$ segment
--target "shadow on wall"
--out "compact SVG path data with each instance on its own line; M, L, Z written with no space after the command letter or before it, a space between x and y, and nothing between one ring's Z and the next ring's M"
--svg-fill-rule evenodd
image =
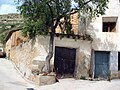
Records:
M34 44L35 46L36 40L34 37L32 40L31 38L31 44L33 48Z
M92 22L91 19L83 17L82 16L79 20L79 27L78 28L79 34L85 35L89 35L93 38L96 37L96 36L95 32L98 32L98 30L94 28L92 24L90 23Z

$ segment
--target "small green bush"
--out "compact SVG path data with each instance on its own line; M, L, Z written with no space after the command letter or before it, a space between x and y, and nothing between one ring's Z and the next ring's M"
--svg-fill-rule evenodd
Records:
M80 79L85 80L86 80L85 76L81 76Z

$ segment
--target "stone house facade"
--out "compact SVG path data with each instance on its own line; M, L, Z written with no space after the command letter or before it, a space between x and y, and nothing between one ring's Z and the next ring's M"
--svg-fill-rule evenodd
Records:
M39 76L34 75L32 72L33 71L39 69L39 72L41 72L41 70L43 67L45 63L45 59L47 55L48 51L49 40L49 36L44 37L42 36L36 37L36 38L32 40L28 40L27 38L22 37L20 28L17 30L11 30L7 36L6 39L6 53L8 58L13 61L22 74L25 77L37 82ZM86 41L83 40L83 36L82 38L76 41L75 40L73 36L69 37L68 39L66 35L64 36L66 37L61 40L56 34L55 40L55 44L54 49L55 51L56 47L76 48L79 48L81 42L82 43L90 43L92 42L88 39L90 38L84 37L86 40ZM71 22L73 26L73 29L74 33L78 34L78 14L75 14L71 16ZM53 72L54 64L54 58L56 57L53 57L51 61L51 69ZM60 29L59 26L56 31L56 33L59 33ZM86 45L90 45L88 44L84 44L81 48ZM74 63L75 65L75 61L76 57L74 59ZM79 35L77 36L76 34L76 37L80 37ZM74 69L72 70L75 70L75 66L73 67ZM74 73L75 72L72 72L72 76ZM89 48L88 46L88 50L90 50ZM66 43L66 44L64 43L65 41ZM76 56L76 54L74 55Z
M82 23L82 19L76 20L73 17L73 22L77 23L74 25L75 29L75 31L78 35L75 36L79 38L76 40L72 38L74 37L68 37L70 38L64 37L61 41L59 37L55 37L54 44L54 55L51 61L51 71L55 72L56 73L58 77L64 76L65 77L73 77L79 79L84 76L84 77L99 78L108 78L108 76L111 76L111 78L117 78L119 77L120 63L120 43L119 45L120 39L119 41L120 33L120 4L119 0L110 0L109 4L108 5L109 9L106 10L106 14L102 16L92 19L89 23L89 20L85 19L87 23ZM49 36L44 37L40 36L38 37L37 37L33 40L29 40L24 43L24 42L15 47L10 47L10 59L13 60L16 65L24 76L36 82L38 82L39 75L33 73L31 72L39 68L39 73L41 73L41 69L43 68L48 51L49 40ZM10 46L7 43L9 43L10 38L6 41L6 47ZM87 36L81 36L78 34L82 34ZM59 33L59 29L57 29L58 31Z

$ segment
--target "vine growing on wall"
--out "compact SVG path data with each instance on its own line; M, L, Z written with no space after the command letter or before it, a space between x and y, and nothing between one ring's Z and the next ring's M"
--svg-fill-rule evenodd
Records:
M7 33L3 33L5 34L1 34L0 37L0 41L3 45L5 42L5 40Z

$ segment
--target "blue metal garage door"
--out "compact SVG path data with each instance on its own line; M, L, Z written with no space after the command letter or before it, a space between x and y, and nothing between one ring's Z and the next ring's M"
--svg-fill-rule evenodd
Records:
M97 51L95 53L95 78L107 78L108 77L109 67L109 59L110 53L109 52Z

